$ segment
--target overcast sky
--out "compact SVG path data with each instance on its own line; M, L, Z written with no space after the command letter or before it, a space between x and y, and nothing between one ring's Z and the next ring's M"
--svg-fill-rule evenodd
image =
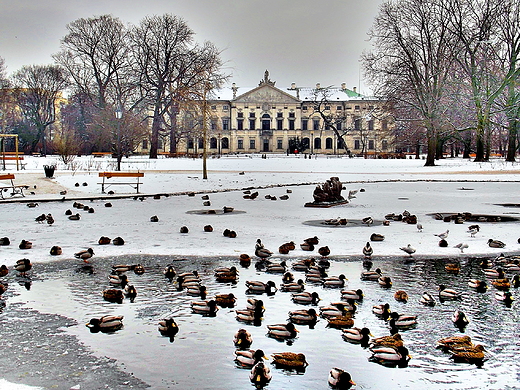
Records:
M320 2L313 0L144 0L71 0L67 1L49 0L0 0L0 56L4 58L9 75L24 65L52 63L51 55L59 50L61 38L67 34L66 25L76 19L108 14L118 17L125 23L137 24L146 15L169 13L183 17L196 34L197 42L210 41L223 51L222 56L226 64L226 71L232 75L231 82L236 82L239 87L255 87L262 78L266 69L270 71L270 79L276 82L277 87L284 89L294 82L299 86L313 86L319 82L322 86L346 84L350 88L359 85L361 92L369 93L369 88L363 84L359 60L361 52L368 48L367 33L383 0L331 0Z

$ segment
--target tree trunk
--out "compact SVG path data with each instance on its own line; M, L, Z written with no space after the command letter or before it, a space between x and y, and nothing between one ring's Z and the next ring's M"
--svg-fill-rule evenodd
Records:
M178 106L179 105L175 104L171 107L170 112L170 143L169 152L172 153L176 153L177 151L177 141L176 136L177 124L177 120Z
M424 166L435 166L435 158L437 147L437 139L435 135L432 133L434 133L433 129L427 129L427 154L426 161Z
M157 159L158 155L158 146L159 134L161 126L161 122L159 112L159 106L157 105L155 106L153 119L151 136L150 145L149 159Z
M506 161L511 162L515 162L515 157L518 146L517 138L518 134L517 127L517 122L514 118L513 121L509 123L508 140L508 147L507 152Z

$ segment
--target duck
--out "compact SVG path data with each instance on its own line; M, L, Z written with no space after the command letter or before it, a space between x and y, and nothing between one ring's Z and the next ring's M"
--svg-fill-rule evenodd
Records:
M511 286L510 282L507 278L497 279L499 278L491 280L491 283L496 289L501 290L509 290Z
M236 301L236 297L231 293L227 293L229 294L219 294L215 295L215 300L217 304L218 305L224 308L231 308L235 306Z
M391 313L390 307L388 303L384 303L386 304L382 304L374 305L372 308L372 313L379 317L380 317L385 320L388 319Z
M484 281L483 281L476 279L470 279L468 282L468 286L473 289L474 289L478 292L483 293L487 291L488 287L487 283Z
M332 288L341 288L345 286L345 283L347 279L344 274L340 274L339 276L333 276L327 277L323 279L323 287Z
M386 288L390 288L392 285L392 281L390 277L386 276L380 276L378 280L378 284L382 287Z
M364 347L368 346L371 334L370 330L365 327L362 328L352 327L350 328L342 329L342 335L343 339L352 343L360 343Z
M91 332L95 332L99 331L104 332L112 332L120 329L124 326L122 320L123 320L124 316L107 315L99 318L93 318L85 325L91 329Z
M244 253L242 253L239 257L239 262L242 267L246 268L250 266L251 264L251 258L248 254Z
M354 320L350 314L347 315L331 317L327 318L327 327L342 329L345 328L349 328L353 326L354 324Z
M258 305L253 309L237 310L235 310L236 314L236 317L235 317L237 321L246 322L251 322L256 324L260 324L264 313L264 308L265 307Z
M115 264L117 265L112 265L112 272L114 272L120 274L127 272L133 269L133 267L132 265L122 264Z
M292 294L292 298L291 298L294 303L308 305L317 305L320 299L319 294L316 292L300 292L302 293L298 293Z
M218 282L236 282L238 274L238 269L237 271L236 267L233 266L229 268L225 268L217 269L215 272L215 277Z
M451 289L447 289L445 285L441 284L440 286L439 284L439 298L445 300L461 300L462 298L461 293L455 290Z
M8 286L9 285L0 283L0 298L1 300L1 296L7 291ZM6 302L1 301L3 302L0 302L1 307L6 306L1 304Z
M385 236L381 234L377 233L372 233L370 237L370 241L375 242L380 242L385 240Z
M376 268L376 270L372 271L371 270L363 271L361 274L361 280L370 281L376 281L382 276L382 272L380 268Z
M342 290L341 293L341 298L342 300L346 300L351 299L357 301L362 301L364 296L362 290L360 289L356 289L358 290Z
M305 288L304 280L300 279L296 282L283 283L280 288L281 291L290 292L302 292Z
M456 362L470 363L475 364L479 367L483 362L484 357L485 359L485 350L484 345L478 344L476 345L468 346L464 346L451 351L452 355L449 357Z
M264 387L269 383L272 378L269 367L265 365L261 360L255 364L251 370L249 378L251 382L256 386L254 387L260 388Z
M280 368L301 370L305 369L308 365L305 355L302 353L286 352L281 353L276 353L272 354L273 362L276 368Z
M368 216L368 217L363 218L361 222L363 222L361 223L368 226L368 227L374 223L374 221L372 217Z
M27 272L32 269L32 264L29 259L24 258L16 261L15 270L19 272L21 277L22 276L26 276Z
M304 251L314 251L315 247L314 244L310 243L311 242L304 241L304 242L300 244L300 248Z
M50 250L50 254L53 256L60 255L62 254L62 248L58 246L52 246Z
M175 336L179 332L179 328L174 319L173 318L170 318L166 319L160 320L158 324L159 324L158 329L161 334L161 335L165 336L170 337L170 340L172 343Z
M394 298L396 301L406 303L408 300L408 294L403 290L397 290L394 294Z
M290 283L294 281L294 276L291 272L287 271L287 273L286 271L282 277L282 283Z
M132 266L132 269L136 275L141 275L145 273L145 269L143 265L139 264L136 264Z
M7 237L1 237L0 240L0 246L6 246L10 245L10 239Z
M55 221L54 220L53 216L50 213L46 215L46 221L48 225L53 225Z
M32 247L32 242L22 239L19 245L19 249L25 250L27 249L31 249Z
M504 267L506 272L520 272L520 263L518 259L516 259L509 263L505 264Z
M172 264L168 264L164 269L163 272L164 276L168 279L170 283L172 282L174 277L176 276L176 272Z
M512 278L511 281L511 285L513 288L517 288L520 287L520 276L519 274L515 274Z
M285 273L286 271L287 266L285 261L281 261L280 263L270 263L266 265L266 272L271 273Z
M35 218L35 221L39 223L43 223L46 219L46 216L43 212L43 214L39 215Z
M243 349L248 349L251 345L253 341L252 337L250 333L250 332L243 328L241 328L235 333L233 341L236 348Z
M373 253L373 249L368 241L365 246L364 246L362 251L364 256L366 259L370 259L372 257Z
M127 285L124 290L125 292L125 296L129 299L131 303L134 303L135 299L137 295L137 291L135 287L132 285Z
M400 334L401 333L396 333L388 336L384 336L372 339L370 342L371 349L376 348L383 347L387 347L396 348L404 345L404 343Z
M495 299L500 302L505 304L506 306L510 306L514 300L514 298L511 293L512 292L506 291L499 291L495 293Z
M207 295L207 291L206 286L205 286L198 283L195 284L186 286L186 291L187 295L199 297L204 300L205 300Z
M9 270L5 264L2 264L0 267L0 277L4 277L8 275L9 271Z
M110 244L112 240L108 237L104 236L101 236L98 241L98 244L101 245L106 245Z
M124 274L120 275L114 274L110 274L108 277L110 285L119 286L124 289L127 285L128 283L128 279L127 275Z
M445 265L445 270L447 273L454 274L458 274L460 271L460 265L456 263L449 263Z
M267 259L268 257L272 256L273 252L265 248L261 241L261 239L257 239L257 241L255 247L255 255L258 257L262 259Z
M443 247L444 248L448 247L449 244L448 243L445 239L443 239L439 240L439 244L438 242L439 247Z
M117 246L121 246L125 244L125 243L124 239L118 236L119 237L115 237L112 241L112 244Z
M247 301L246 305L246 309L250 310L254 310L258 307L261 307L263 311L264 309L264 305L263 300L261 300L253 298L248 298Z
M348 309L343 303L337 303L335 304L331 304L328 306L324 306L320 307L320 315L324 318L329 319L327 318L340 317L346 315L348 315L349 310Z
M489 239L488 242L487 241L489 247L494 248L504 248L506 245L502 241L493 239Z
M296 337L299 331L295 328L294 324L290 322L286 324L276 324L267 326L268 330L268 336L273 338L280 339L291 339Z
M159 222L159 219L157 215L154 215L150 217L150 222Z
M309 243L313 245L318 245L319 243L319 238L316 236L312 237L311 237L304 240L304 241Z
M372 350L372 355L370 359L377 362L381 364L398 364L403 365L407 364L411 357L407 348L402 346L396 348L386 347L382 347L376 348Z
M446 337L441 339L437 341L438 348L440 348L446 351L452 351L472 346L471 336L465 335L463 336L458 336Z
M456 327L460 329L464 329L469 323L469 321L466 315L463 311L459 310L455 310L452 316L452 321Z
M332 368L329 373L328 380L328 384L333 388L347 390L356 385L356 384L352 379L351 374L341 369L337 368Z
M414 327L417 325L417 316L413 315L403 314L398 314L397 312L393 312L390 316L389 327L390 325L391 332L396 333L400 329L406 329Z
M260 281L246 281L246 285L248 292L256 294L260 294L265 293L269 295L272 295L276 293L277 289L276 285L273 281L269 281L265 283Z
M286 244L283 244L279 246L278 250L279 254L287 254L291 251L284 245Z
M477 224L473 225L470 225L468 228L467 233L470 233L470 235L473 239L474 238L476 234L480 231L480 226Z
M240 366L245 367L253 367L257 363L262 361L262 359L268 360L268 357L266 357L264 351L260 349L254 350L241 349L237 349L234 353L235 353L235 360Z
M70 220L72 220L76 221L81 219L81 215L78 213L74 214L72 214L68 216L69 221Z
M74 258L75 257L82 260L86 263L89 263L88 259L89 260L94 254L94 252L92 248L88 248L88 249L80 251L74 254Z
M423 292L423 293L419 301L423 305L432 307L436 305L436 302L434 298L431 294L427 292Z
M210 300L208 301L193 301L191 304L191 308L194 313L201 314L208 316L215 316L218 310L218 308L215 300Z
M409 255L411 258L413 255L416 251L417 250L410 245L412 244L408 244L408 245L404 247L400 247L399 249L403 251Z
M315 325L318 319L315 309L311 308L307 310L295 310L288 313L289 317L289 321L293 323L305 325Z
M117 303L122 304L124 298L123 291L118 289L107 289L102 292L103 298L105 300L109 302Z
M297 261L293 263L292 264L292 269L296 271L300 271L304 272L308 271L311 266L316 264L315 263L315 259L313 258L309 258L311 259L306 259Z
M331 252L329 247L327 246L323 246L318 249L318 253L323 257L328 257Z

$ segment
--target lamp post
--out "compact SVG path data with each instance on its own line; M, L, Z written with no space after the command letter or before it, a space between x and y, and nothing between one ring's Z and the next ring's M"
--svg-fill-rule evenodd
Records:
M203 100L203 179L207 179L207 125L206 121L207 101L206 97L208 87L207 82L204 83Z
M116 148L115 148L117 163L117 171L120 171L121 169L122 150L121 143L121 120L123 116L123 112L121 107L122 106L118 105L115 111L115 116L117 120L116 131L117 131L116 136Z
M218 136L218 155L220 158L221 154L221 134L219 131Z
M314 133L315 132L311 131L311 138L310 153L311 157L313 155L314 149L313 151L314 145Z

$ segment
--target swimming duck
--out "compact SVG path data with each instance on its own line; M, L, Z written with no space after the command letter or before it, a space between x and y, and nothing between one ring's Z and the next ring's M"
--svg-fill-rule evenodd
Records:
M354 324L354 320L351 315L352 314L348 314L348 315L332 317L327 318L327 327L342 329L345 328L349 328L353 326Z
M112 272L114 272L120 274L127 272L133 269L133 266L125 264L115 264L117 265L112 265Z
M342 290L341 293L341 298L342 300L346 300L351 299L357 301L362 301L363 299L363 292L360 288L356 290Z
M208 316L215 316L218 310L218 308L215 300L211 300L207 301L195 301L191 303L191 307L193 312L198 314L202 314Z
M447 289L445 285L441 284L440 286L439 284L439 298L445 300L461 300L462 298L461 293L455 290L451 289Z
M250 293L259 294L265 293L269 295L273 295L277 290L277 288L274 282L270 281L269 281L265 283L260 281L246 281L246 286L248 290Z
M485 350L484 346L479 344L472 346L467 346L450 351L453 353L450 358L456 362L470 363L475 364L479 366L483 364L483 360L485 357L485 353L484 355Z
M349 310L348 309L343 303L334 303L336 304L331 304L327 306L324 306L320 307L320 315L324 318L340 317L346 315L348 315Z
M89 263L88 259L93 258L91 257L95 254L94 253L92 248L88 248L88 249L80 251L74 254L75 257L82 260L86 263Z
M426 306L430 306L431 307L435 306L436 302L434 298L430 293L426 292L424 292L419 300L420 303Z
M263 350L259 349L255 350L243 350L239 349L235 351L235 359L241 366L246 367L253 367L257 363L262 361L262 359L269 360L265 355Z
M107 315L100 318L93 318L85 325L91 329L91 332L95 332L99 331L104 332L112 332L121 329L123 325L122 321L124 317L120 316Z
M196 296L201 298L201 299L205 300L207 295L207 290L205 286L201 285L198 283L194 284L191 284L187 286L186 287L186 293L191 296Z
M517 288L520 287L520 275L518 274L517 274L513 276L511 280L511 285L513 288Z
M123 302L124 297L123 295L123 291L118 289L107 289L102 292L103 298L105 300L109 302L117 303L122 304Z
M251 262L251 258L248 254L242 253L239 257L239 262L242 267L246 268L250 266Z
M238 274L238 269L237 271L236 267L233 266L229 268L222 268L215 270L215 277L218 282L236 282Z
M403 290L397 290L394 294L394 298L396 301L406 303L408 300L408 294Z
M397 348L404 345L404 343L400 334L401 333L397 333L388 336L384 336L372 339L370 342L371 349L382 347L386 347Z
M447 273L454 274L458 274L460 271L460 265L456 263L449 263L445 265L445 270Z
M327 246L323 246L318 249L318 253L323 257L327 257L330 253L330 248Z
M333 276L327 277L323 279L323 287L332 288L340 288L345 286L345 283L347 279L344 274L340 274L339 276Z
M475 289L477 292L482 293L486 292L488 288L487 282L476 279L470 279L468 282L468 286L471 288Z
M404 365L408 362L411 357L407 348L402 346L396 348L386 347L382 347L376 348L372 350L372 355L370 359L377 362L381 364L393 364Z
M31 249L32 247L32 242L22 239L19 245L19 249L23 249L23 250L27 249Z
M386 304L381 304L375 305L372 307L372 311L376 316L380 317L385 320L389 318L391 313L390 307L388 303L384 303Z
M356 385L356 383L352 380L351 375L347 372L341 369L337 368L332 368L329 373L328 380L328 384L333 388L347 390Z
M503 248L507 245L501 241L492 239L489 239L488 242L488 246L492 248Z
M298 331L295 327L293 323L289 322L290 323L284 324L267 325L268 331L268 336L274 338L281 339L296 338Z
M261 307L263 311L264 308L263 305L264 305L262 300L257 299L253 298L248 298L247 301L246 305L246 309L250 310L254 310L258 307Z
M290 272L285 272L283 276L282 277L282 283L290 283L294 281L294 275Z
M511 293L512 292L506 291L499 291L495 293L495 299L500 302L505 304L506 306L510 306L514 300L514 298Z
M370 259L373 254L373 249L368 241L365 246L364 246L362 251L364 256L366 259Z
M504 265L505 271L510 273L511 272L520 272L520 263L518 259L516 259L511 262Z
M32 269L32 264L29 259L24 259L26 258L18 260L17 259L16 263L15 267L14 267L16 271L20 272L20 276L26 276L26 273L30 270Z
M496 289L501 290L510 290L508 289L512 286L507 278L502 278L504 279L493 279L491 282L491 283Z
M250 380L257 388L261 388L267 385L270 381L272 377L270 370L261 360L255 364L251 370L250 375Z
M134 303L135 299L137 295L137 291L135 287L132 285L127 285L124 290L125 292L125 296L129 299L131 303Z
M292 269L296 271L300 271L304 272L308 271L311 266L316 264L315 263L315 259L313 258L309 258L311 259L306 259L297 261L293 263L292 264Z
M483 271L487 278L496 279L503 279L506 277L502 268L493 269L491 268L483 269Z
M170 283L172 282L174 277L176 276L176 272L172 264L168 264L163 271L164 276L168 279Z
M382 276L382 272L380 268L376 268L376 270L372 271L368 270L361 273L361 280L372 281L378 281L381 276Z
M258 305L253 309L239 310L235 310L236 314L236 317L235 317L237 321L248 322L252 322L255 324L260 324L264 313L264 309L263 305Z
M168 318L170 319L164 319L159 321L159 325L158 329L161 334L170 338L170 342L173 342L175 336L178 332L179 331L179 327L178 326L173 318Z
M136 265L132 265L132 269L136 275L141 275L145 273L145 269L143 265L139 264L134 264Z
M386 288L390 288L392 285L392 281L390 277L386 276L380 276L378 280L379 285L382 287Z
M400 250L404 251L406 253L411 257L416 251L417 250L410 245L412 244L408 244L408 245L404 247L400 247Z
M117 246L121 246L125 244L125 242L123 238L119 237L115 237L112 241L112 244Z
M0 239L0 246L6 246L10 245L10 239L7 237L3 237L1 238Z
M286 263L287 262L283 261L279 263L270 263L266 265L266 272L271 273L285 273L286 271Z
M250 347L253 341L251 334L245 329L241 328L235 333L233 341L236 348L242 349L246 349Z
M0 267L0 277L4 277L8 275L9 271L6 265L4 264L3 263Z
M108 277L110 285L119 286L124 289L128 283L128 280L127 275L124 274L120 275L114 274L110 274Z
M455 336L443 338L437 341L438 347L446 351L453 351L459 349L459 350L468 347L473 346L470 336L465 335L463 336Z
M298 293L292 294L292 299L294 303L301 304L308 304L317 305L320 299L318 293L316 292L300 292L302 293Z
M372 233L370 237L370 241L375 242L379 242L384 241L385 237L384 235L376 233Z
M260 239L257 239L257 241L255 247L255 255L260 258L262 259L266 259L271 256L272 256L273 252L265 248Z
M305 355L302 353L285 352L281 353L276 353L272 354L273 360L273 364L278 368L292 369L301 370L305 369L308 365Z
M280 288L281 291L288 292L301 292L305 289L304 280L300 279L296 282L283 283Z
M307 310L295 310L289 312L289 320L293 323L305 325L315 325L317 321L317 314L315 309L311 308Z
M217 294L215 297L216 304L224 308L230 308L234 307L236 302L236 297L231 293L227 293L229 294Z
M455 310L452 316L452 321L456 327L462 330L469 324L469 321L467 317L463 311L459 310Z
M406 329L414 327L417 325L417 316L413 315L403 314L398 314L397 312L391 312L390 317L389 325L392 333L396 333L400 329Z
M98 241L98 244L101 245L107 245L111 243L111 239L110 238L105 236L101 236Z
M50 254L54 256L63 254L62 253L62 248L58 246L52 246L50 250Z
M368 346L369 341L371 334L369 329L365 327L360 329L360 328L353 327L351 328L347 328L342 330L342 335L343 339L352 343L360 343L364 347Z

